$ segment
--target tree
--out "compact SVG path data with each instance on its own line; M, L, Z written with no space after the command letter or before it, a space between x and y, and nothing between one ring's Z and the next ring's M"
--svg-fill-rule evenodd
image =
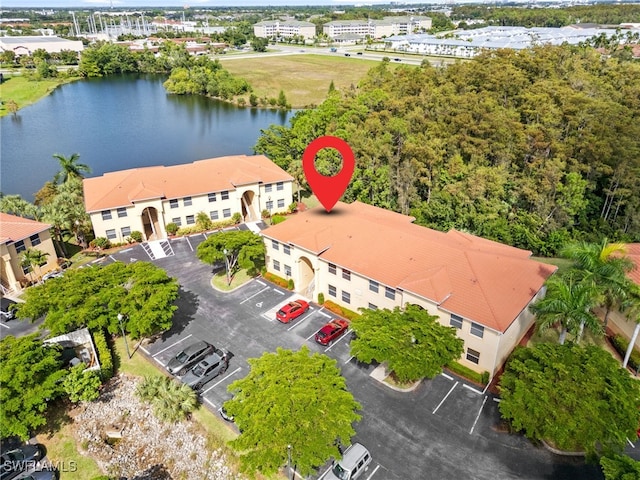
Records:
M636 480L640 478L640 462L632 459L629 456L617 454L614 454L601 457L600 462L605 479L606 480Z
M598 302L598 293L594 285L588 281L575 279L575 275L570 274L561 276L554 276L547 280L546 284L547 290L545 296L529 307L536 316L536 322L541 331L559 325L561 329L559 343L564 344L568 333L574 334L577 339L581 333L581 326L586 326L595 333L602 334L601 324L591 310Z
M24 440L28 439L35 428L46 424L45 412L49 401L59 396L62 391L60 382L67 372L62 368L60 348L55 345L44 345L36 334L18 338L7 336L0 341L0 405L0 437L17 436Z
M531 348L517 347L507 363L500 384L501 401L499 407L502 417L510 422L515 431L523 431L529 439L548 441L558 448L572 451L583 450L590 454L600 451L619 451L623 449L628 438L635 438L640 418L640 384L629 375L608 352L599 347L591 345L585 347L570 343L565 345L553 344L539 344Z
M251 275L258 272L264 264L265 247L262 238L250 231L227 231L210 236L197 247L197 257L205 263L213 265L223 262L228 261L228 267L229 275L228 282L230 285L232 275L240 268L247 269Z
M19 195L4 195L0 194L0 211L17 216L39 220L41 215L37 206L26 201Z
M352 425L361 418L356 412L360 407L346 387L345 379L341 376L335 360L318 353L311 354L308 347L304 346L296 352L279 348L275 353L267 352L259 358L249 359L250 371L246 377L232 383L227 389L235 396L225 403L225 410L231 415L241 432L239 437L230 442L231 446L239 452L243 468L248 472L260 471L268 475L274 473L287 462L288 445L291 445L291 454L293 462L302 475L310 474L313 468L323 464L331 457L339 457L337 441L348 443L355 432Z
M5 102L6 109L15 116L16 115L18 110L19 110L19 106L17 102L12 99L10 99Z
M90 173L90 167L85 164L79 163L79 154L75 153L68 157L57 153L52 156L59 161L61 169L55 176L53 181L56 183L64 183L74 178L83 178L83 173Z
M92 401L98 398L100 393L101 380L97 372L93 371L87 371L85 363L81 363L72 367L64 379L62 385L63 390L68 396L71 402L76 403L80 401Z
M113 335L121 332L117 316L120 313L126 317L125 328L134 339L149 336L169 329L172 324L173 313L177 308L173 303L178 296L178 285L176 280L167 276L165 271L148 262L137 262L130 264L118 262L105 266L69 270L61 277L54 282L47 282L29 289L24 294L25 303L19 304L16 311L17 317L36 319L46 315L42 328L48 329L53 336L85 327L90 329L105 328Z
M49 253L33 248L29 248L23 252L21 256L21 262L22 266L29 267L33 270L37 267L39 271L38 278L40 278L41 274L40 267L47 262L46 257L49 256Z
M637 338L640 331L640 287L634 285L634 287L627 298L622 305L622 310L630 321L635 323L635 327L624 357L622 367L626 368L635 344Z
M277 101L277 105L282 108L286 108L287 104L286 96L285 95L283 90L280 90Z
M266 52L268 44L268 39L260 37L254 37L252 41L251 42L252 49L257 52Z
M195 410L198 405L197 393L187 385L179 382L171 378L162 376L145 376L144 380L137 386L136 393L143 400L151 403L155 414L160 420L172 423L182 420L193 411Z
M398 306L393 310L364 310L362 316L352 320L351 326L357 337L351 341L351 354L359 360L368 363L372 361L387 362L389 368L401 382L414 381L425 377L431 378L441 372L443 366L459 358L463 351L463 340L457 337L455 329L441 325L435 317L419 306L408 304L403 312Z

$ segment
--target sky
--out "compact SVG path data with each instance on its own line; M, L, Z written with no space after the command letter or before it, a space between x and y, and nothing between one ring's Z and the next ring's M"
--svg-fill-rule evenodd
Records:
M242 6L294 6L317 5L346 5L389 4L392 0L0 0L0 8L84 8L107 8L112 4L114 8L145 7L181 7L187 5L195 8L199 7ZM419 3L447 3L451 0L403 0L402 4Z

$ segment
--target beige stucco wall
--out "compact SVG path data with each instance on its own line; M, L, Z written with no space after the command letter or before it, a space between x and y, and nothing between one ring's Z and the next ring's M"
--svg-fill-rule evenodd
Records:
M15 244L3 244L0 248L1 264L2 268L1 275L3 285L16 291L21 290L20 282L25 280L36 281L43 275L49 271L54 270L58 267L57 259L57 255L49 230L39 232L40 244L33 246L30 241L29 237L23 239L26 248L34 248L48 254L45 264L36 268L31 272L25 275L22 270L21 259L22 252L17 254Z

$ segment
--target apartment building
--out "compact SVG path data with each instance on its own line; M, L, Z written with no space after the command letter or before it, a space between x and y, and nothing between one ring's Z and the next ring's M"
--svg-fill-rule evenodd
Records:
M329 214L319 207L297 215L262 232L266 247L266 262L268 271L285 278L292 278L298 293L315 300L320 292L325 298L352 310L402 307L407 304L419 305L438 317L442 324L456 328L458 336L464 340L464 352L460 360L462 364L478 372L488 371L492 375L497 372L513 349L533 324L534 318L527 307L544 294L544 283L555 271L557 267L532 260L530 252L454 230L445 233L413 224L414 218L357 202L350 204L338 203Z
M205 212L213 222L229 219L237 212L241 214L244 222L260 221L262 210L272 213L285 212L293 200L293 178L265 156L237 155L196 161L192 163L172 166L158 166L110 172L98 177L83 179L85 208L90 217L96 237L105 237L115 242L124 242L133 230L141 232L147 241L167 238L166 225L172 223L182 226L195 225L198 213Z
M310 22L291 20L281 21L283 20L271 20L269 21L262 21L254 24L254 36L263 38L282 37L288 38L296 36L301 36L307 39L313 39L316 35L316 25Z
M433 20L429 17L423 16L414 16L412 17L386 17L381 20L341 20L329 22L323 25L323 33L330 38L340 37L346 35L357 35L363 38L367 37L377 39L394 35L400 35L430 29Z

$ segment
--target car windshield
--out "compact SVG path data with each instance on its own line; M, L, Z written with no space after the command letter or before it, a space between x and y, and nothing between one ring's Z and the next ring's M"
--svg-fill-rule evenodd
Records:
M286 315L286 312L282 309L278 311L278 314L281 315Z
M183 351L176 356L176 360L177 360L180 362L185 362L189 356Z
M204 371L205 369L199 363L192 371L195 376L200 377L204 375Z
M339 463L336 463L333 468L332 471L333 473L338 479L343 480L348 480L349 478L349 472L345 470L341 467Z
M321 331L318 332L318 337L323 338L327 336L327 333L321 330Z

